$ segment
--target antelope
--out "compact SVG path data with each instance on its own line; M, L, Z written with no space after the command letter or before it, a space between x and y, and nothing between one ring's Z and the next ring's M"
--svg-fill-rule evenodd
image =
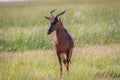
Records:
M64 9L64 11L60 13L55 16L52 15L52 13L57 9L52 10L50 13L49 12L50 17L44 17L50 21L50 26L47 33L48 35L52 33L54 30L56 33L56 37L54 41L54 46L56 51L60 66L60 77L62 77L62 62L61 62L62 60L66 68L67 74L68 76L69 74L69 63L71 59L73 49L74 45L73 39L72 38L65 28L64 27L62 23L60 17L58 20L58 17L66 12L66 9Z

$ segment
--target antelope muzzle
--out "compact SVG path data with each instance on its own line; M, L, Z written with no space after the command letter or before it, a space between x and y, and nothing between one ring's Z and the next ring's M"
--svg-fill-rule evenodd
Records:
M47 35L48 35L52 33L54 31L52 26L50 26L50 28L48 30Z
M51 34L50 28L47 33L47 35Z

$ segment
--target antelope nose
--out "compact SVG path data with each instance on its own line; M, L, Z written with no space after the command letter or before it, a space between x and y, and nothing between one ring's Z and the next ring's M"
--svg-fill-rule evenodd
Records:
M50 33L50 31L48 31L47 34L48 36Z
M47 35L51 34L52 30L52 28L49 28L47 34Z

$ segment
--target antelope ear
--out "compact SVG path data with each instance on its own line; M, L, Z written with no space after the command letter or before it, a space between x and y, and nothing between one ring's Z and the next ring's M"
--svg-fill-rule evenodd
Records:
M48 20L51 18L49 17L44 17Z

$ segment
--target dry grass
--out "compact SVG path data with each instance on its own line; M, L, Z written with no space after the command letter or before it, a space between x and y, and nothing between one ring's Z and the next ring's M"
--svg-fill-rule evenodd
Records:
M120 58L120 44L111 44L109 45L96 45L92 46L78 47L74 49L72 57L72 64L70 64L70 75L69 80L109 80L119 80L120 78L120 69L119 71L120 66L119 62ZM14 79L21 80L59 80L59 65L55 51L51 50L39 50L35 51L31 50L32 51L16 52L1 52L0 55L0 79L3 80L7 80L9 79L16 80ZM64 80L69 79L65 76L67 75L64 75L63 78ZM109 72L113 71L113 74L109 73ZM65 70L64 69L64 74L65 74ZM117 69L117 73L115 72ZM103 73L101 72L102 70L103 72ZM108 69L110 68L111 70ZM118 59L118 63L117 61ZM114 69L115 67L115 71ZM106 71L103 71L104 70Z
M65 26L74 39L75 46L72 57L72 64L70 64L70 74L69 78L64 75L62 80L120 80L120 26L120 9L119 4L120 0L78 0L75 1L71 0L67 1L63 0L58 1L54 0L41 0L37 2L36 1L30 2L22 2L4 3L0 3L0 52L0 80L59 80L59 65L57 57L55 52L52 48L51 42L52 42L55 35L47 36L46 34L46 30L50 24L44 18L44 16L48 16L48 14L52 9L57 8L57 11L53 14L56 14L63 10L63 8L67 8L67 12L61 18ZM63 73L65 74L65 69Z
M120 44L110 44L106 45L97 45L91 46L93 45L88 46L90 45L86 46L88 45L82 47L78 47L74 49L75 53L80 53L82 56L82 54L87 55L85 54L95 55L106 56L110 56L115 55L115 54L120 52Z
M94 55L103 56L107 56L105 57L116 55L117 52L119 55L120 49L120 44L109 44L107 45L98 45L88 46L78 47L74 48L73 55L73 57L77 56L86 55ZM3 57L6 59L12 60L13 59L22 59L20 58L26 59L30 59L35 57L36 60L42 59L51 58L52 55L52 57L54 56L55 58L56 54L55 51L51 50L35 50L37 51L33 50L28 50L30 51L18 52L0 52L2 58Z

